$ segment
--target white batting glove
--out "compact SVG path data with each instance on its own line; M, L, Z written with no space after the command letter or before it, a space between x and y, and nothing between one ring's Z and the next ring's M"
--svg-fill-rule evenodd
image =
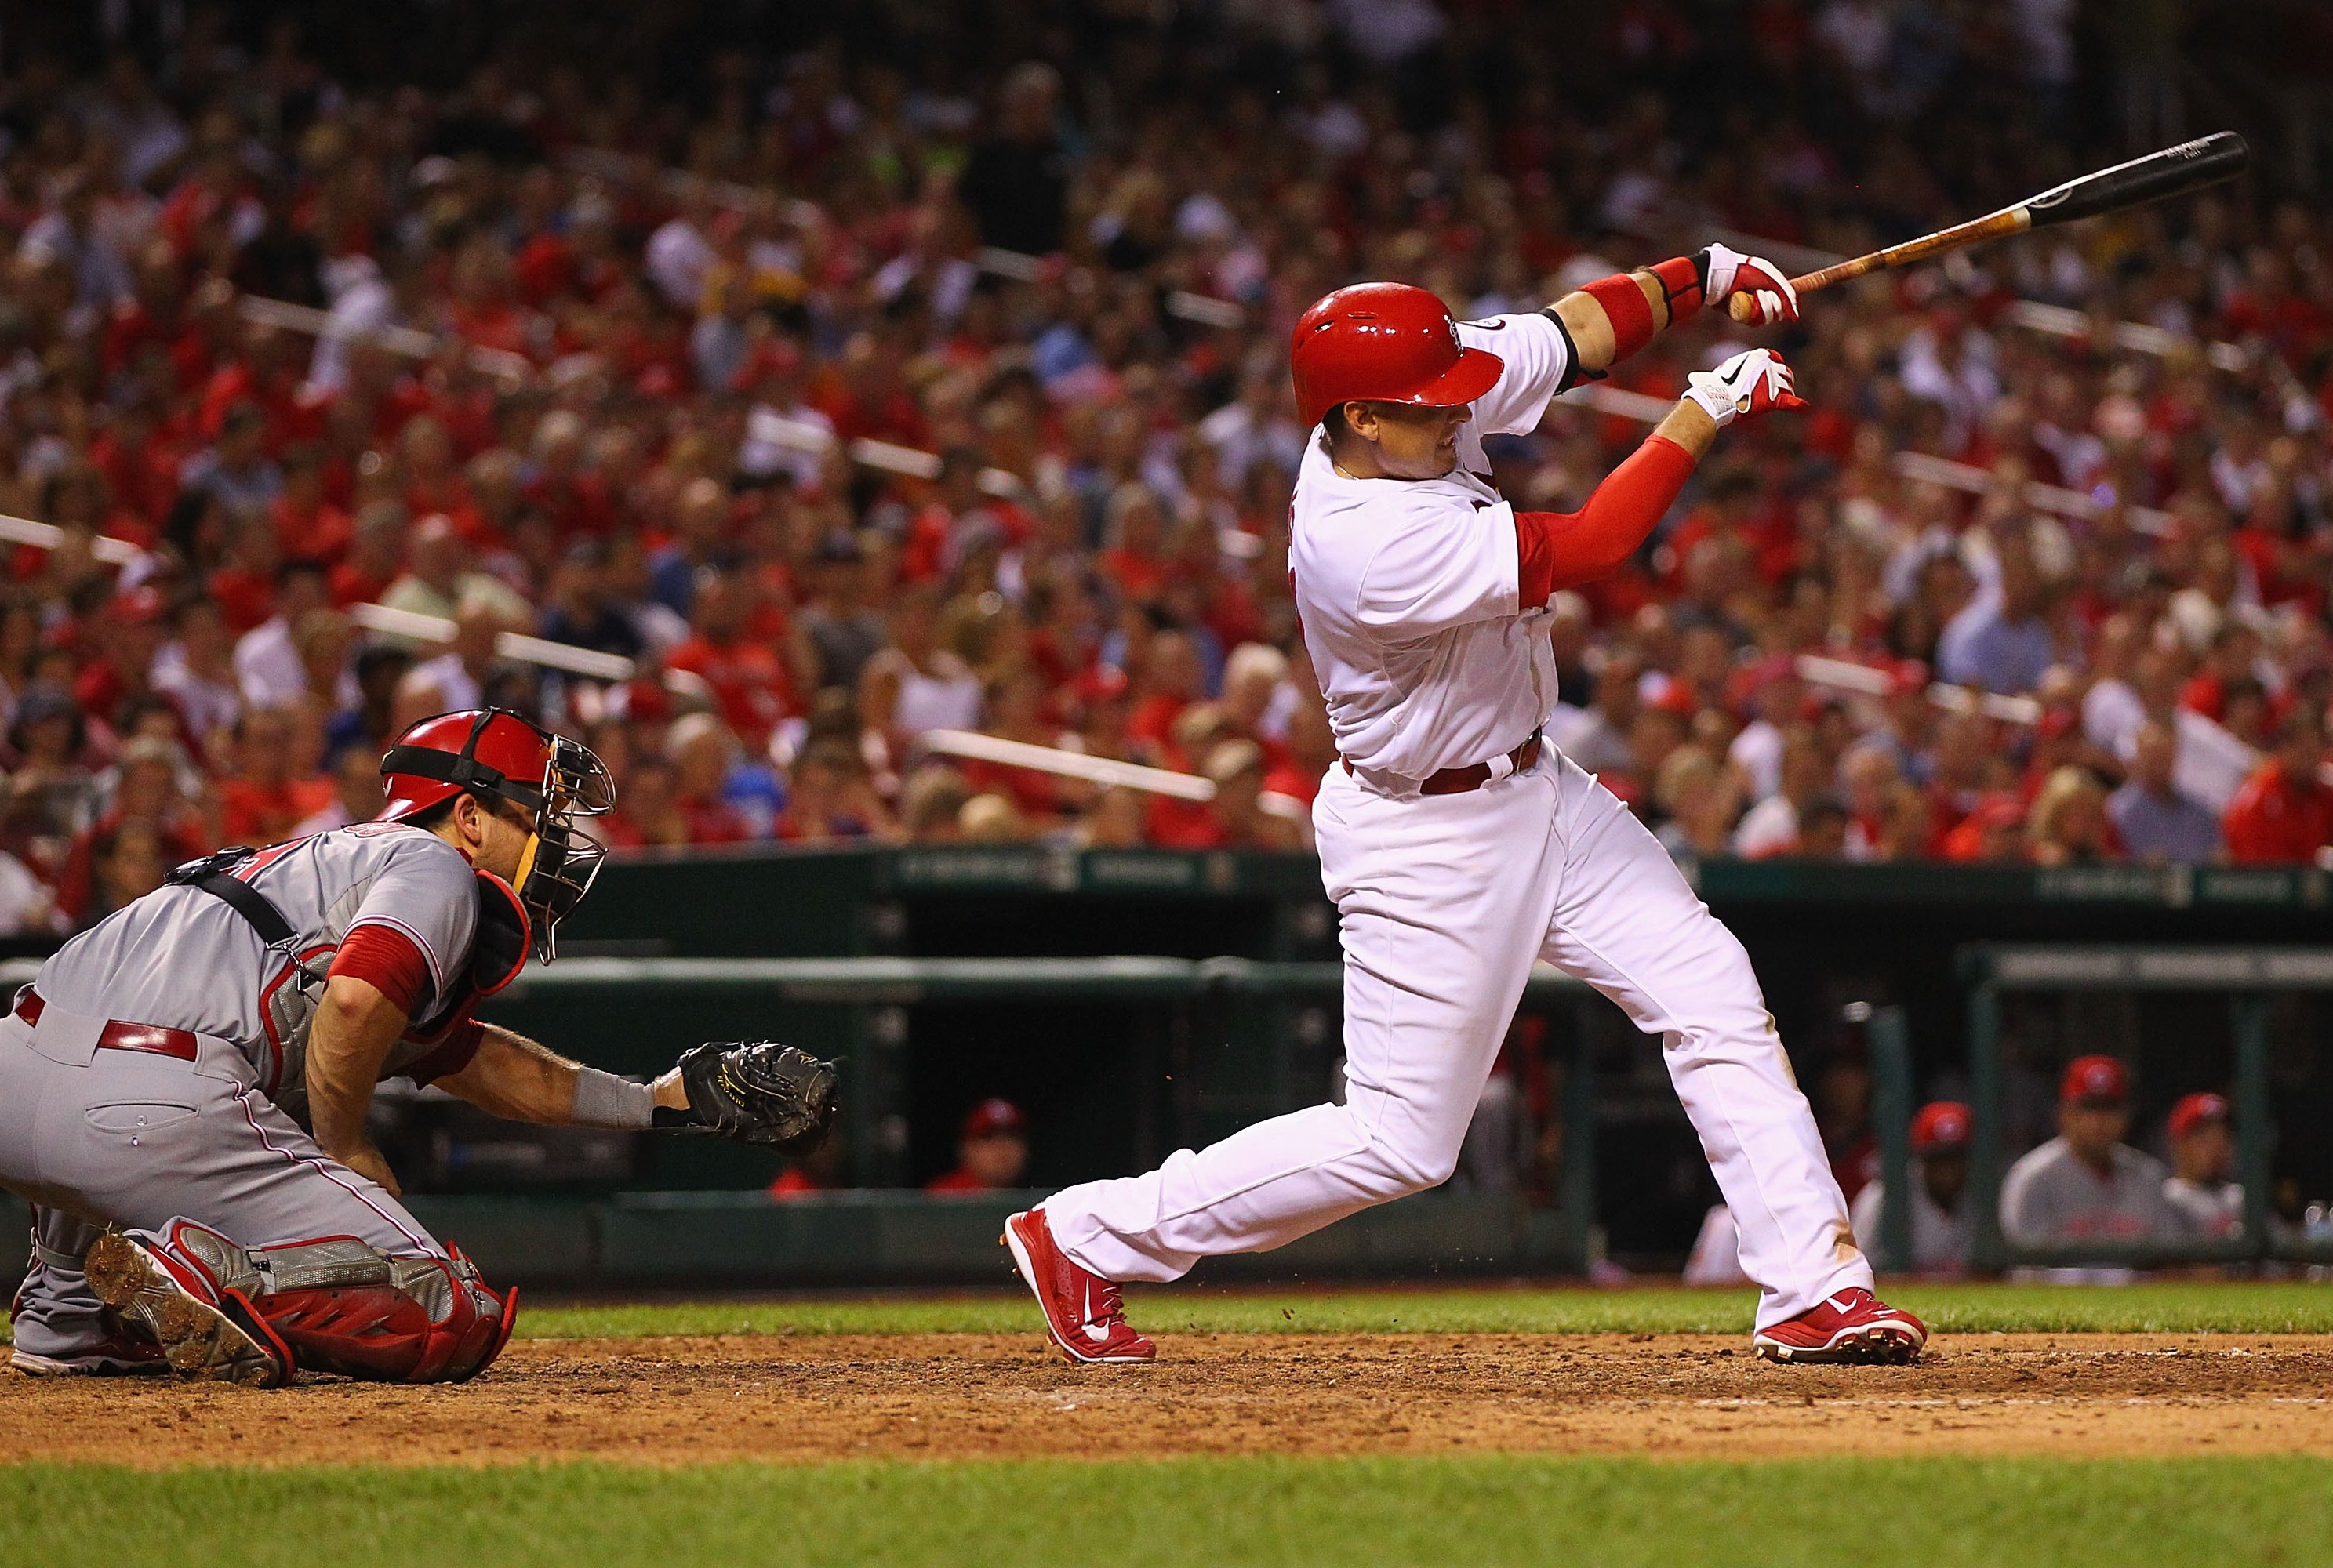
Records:
M1765 349L1754 349L1733 355L1714 369L1693 372L1682 399L1697 405L1722 428L1739 417L1752 416L1773 410L1805 407L1807 404L1794 394L1792 372L1779 356Z
M1800 319L1796 292L1784 271L1771 261L1736 252L1720 244L1711 244L1698 255L1704 280L1704 300L1710 308L1723 310L1731 296L1738 292L1750 295L1756 311L1745 325L1768 325Z

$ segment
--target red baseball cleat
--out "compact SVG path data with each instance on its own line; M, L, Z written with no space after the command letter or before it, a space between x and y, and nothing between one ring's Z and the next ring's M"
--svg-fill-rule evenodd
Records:
M1042 1208L1010 1216L1001 1240L1010 1250L1018 1271L1032 1290L1043 1312L1048 1339L1071 1362L1082 1363L1147 1362L1155 1358L1155 1343L1132 1330L1124 1318L1121 1288L1071 1262L1056 1246Z
M1867 1289L1852 1287L1837 1292L1810 1310L1756 1333L1752 1342L1761 1359L1796 1363L1910 1363L1917 1360L1928 1334L1924 1324L1912 1315L1887 1306Z
M87 1255L84 1275L93 1293L128 1322L153 1336L172 1371L187 1379L228 1382L261 1388L278 1388L290 1381L294 1362L288 1348L239 1290L215 1291L210 1284L166 1252L149 1248L125 1235L111 1231L99 1238Z

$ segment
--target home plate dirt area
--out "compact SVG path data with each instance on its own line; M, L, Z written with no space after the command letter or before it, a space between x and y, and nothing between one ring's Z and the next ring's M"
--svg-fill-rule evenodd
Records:
M7 1379L0 1384L0 1459L91 1460L159 1468L195 1463L500 1463L587 1456L678 1465L725 1459L1105 1458L1237 1453L1617 1453L1725 1459L1904 1452L2073 1456L2333 1452L2333 1350L2325 1337L2296 1334L1969 1334L1939 1338L1915 1367L1783 1368L1756 1362L1744 1337L1697 1334L1168 1334L1150 1367L1071 1368L1024 1334L758 1335L518 1341L488 1374L465 1388L401 1388L316 1380L275 1393L164 1381Z

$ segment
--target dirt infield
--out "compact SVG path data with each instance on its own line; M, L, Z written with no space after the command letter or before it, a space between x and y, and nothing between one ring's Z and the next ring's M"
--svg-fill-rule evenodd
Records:
M278 1393L155 1382L8 1378L0 1386L0 1457L130 1463L502 1462L590 1456L666 1464L742 1458L1121 1457L1192 1453L1589 1452L1727 1458L1902 1451L2106 1455L2291 1452L2333 1455L2333 1345L2317 1336L1973 1335L1941 1340L1912 1368L1781 1368L1756 1362L1743 1340L1697 1336L1346 1335L1172 1335L1150 1368L1071 1369L1029 1338L979 1335L778 1336L516 1343L486 1378L460 1389L405 1389L317 1381Z

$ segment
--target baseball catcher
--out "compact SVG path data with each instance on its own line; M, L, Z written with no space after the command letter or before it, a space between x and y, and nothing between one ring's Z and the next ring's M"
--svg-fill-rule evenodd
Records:
M381 762L386 805L377 819L258 850L229 849L180 867L168 883L64 945L0 1018L0 1181L34 1204L34 1258L14 1305L14 1366L31 1374L176 1373L273 1388L303 1369L399 1382L464 1382L491 1364L512 1332L517 1292L493 1290L458 1248L437 1240L400 1205L397 1181L364 1130L375 1085L391 1076L436 1085L496 1116L541 1123L705 1133L799 1152L820 1141L834 1114L833 1067L773 1042L698 1046L650 1085L578 1064L474 1015L529 959L552 960L557 924L590 890L605 852L576 822L613 806L612 780L596 754L510 712L489 709L441 714L406 731Z

